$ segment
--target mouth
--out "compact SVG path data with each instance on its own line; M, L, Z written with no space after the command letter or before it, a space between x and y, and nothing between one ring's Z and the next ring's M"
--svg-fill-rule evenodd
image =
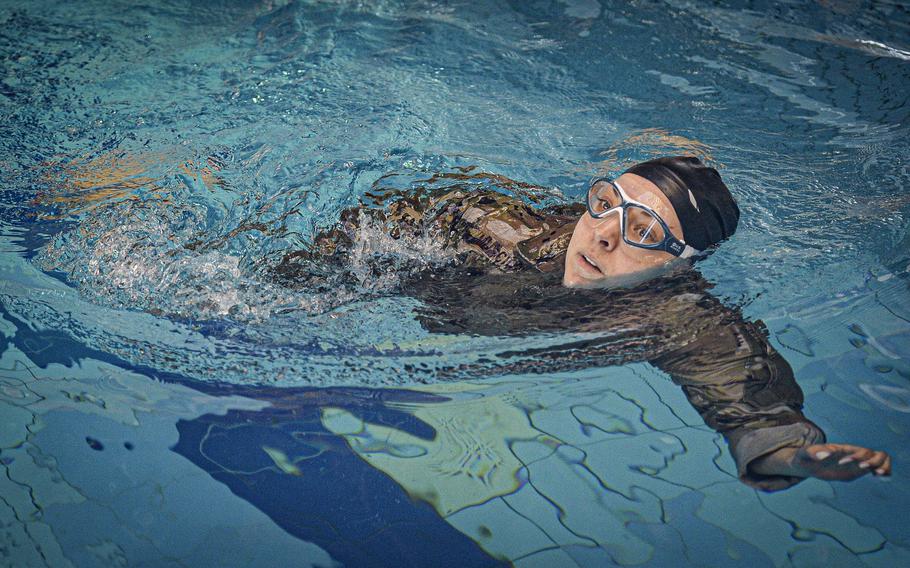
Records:
M578 253L578 264L587 272L591 274L597 276L601 276L605 274L599 267L593 259L582 253Z

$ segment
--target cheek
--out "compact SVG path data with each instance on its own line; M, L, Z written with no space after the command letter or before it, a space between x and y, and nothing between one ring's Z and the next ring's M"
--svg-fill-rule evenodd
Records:
M582 218L576 225L569 242L567 250L571 251L576 249L581 241L584 240L586 233L588 230L585 220Z
M650 251L631 246L624 242L613 252L615 253L612 257L617 264L628 269L649 268L663 264L668 261L668 255L663 252Z
M634 250L634 260L639 267L646 268L656 267L665 264L674 258L666 252L645 251L640 249Z

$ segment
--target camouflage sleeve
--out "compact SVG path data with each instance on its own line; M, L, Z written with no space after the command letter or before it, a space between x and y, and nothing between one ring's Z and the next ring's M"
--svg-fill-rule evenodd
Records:
M445 188L369 195L369 202L342 211L337 223L315 235L308 246L285 254L274 271L277 279L291 285L301 285L314 279L326 268L342 266L350 249L358 239L358 233L365 223L384 232L392 239L429 238L439 247L439 251L460 259L463 264L509 272L522 268L523 259L516 251L518 244L550 228L551 219L520 199L490 190L471 190L467 188Z
M783 476L763 476L751 471L749 465L757 459L785 447L801 447L825 442L825 434L802 414L803 394L787 361L768 344L766 328L759 322L745 322L739 312L724 307L712 296L697 302L690 315L705 320L693 340L652 360L653 364L668 373L682 388L690 402L709 426L724 435L736 464L740 479L751 486L768 491L783 489L798 483L802 478Z

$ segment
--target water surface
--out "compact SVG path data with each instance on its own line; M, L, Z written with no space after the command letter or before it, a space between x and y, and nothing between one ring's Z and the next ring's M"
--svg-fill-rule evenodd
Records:
M910 428L910 299L908 295L910 16L902 2L612 2L589 0L542 2L169 2L0 2L0 193L0 465L0 563L13 566L208 565L404 565L892 566L910 563L906 434ZM578 339L570 330L527 337L429 333L416 318L419 302L396 292L401 268L444 263L430 242L401 243L366 233L361 259L383 258L384 272L362 271L353 285L322 291L281 287L268 274L283 254L303 246L376 187L401 189L458 182L548 204L576 202L591 175L617 173L636 161L667 154L695 154L719 169L743 210L738 233L698 267L724 302L763 322L806 393L806 413L831 439L886 449L896 460L893 480L832 484L811 480L783 493L761 494L740 483L722 437L708 429L666 375L643 362L545 374L443 373L439 369L478 369L502 353L533 362L536 350Z

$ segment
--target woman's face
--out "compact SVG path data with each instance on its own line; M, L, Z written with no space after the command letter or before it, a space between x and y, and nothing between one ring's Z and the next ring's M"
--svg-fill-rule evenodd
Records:
M567 250L563 283L567 287L593 287L602 286L615 281L620 283L626 277L650 272L677 258L667 252L648 250L631 246L623 241L619 213L612 213L601 219L595 219L586 211L576 225ZM625 173L616 180L629 197L650 207L666 222L673 235L680 239L684 238L679 220L668 198L650 181L634 174Z

